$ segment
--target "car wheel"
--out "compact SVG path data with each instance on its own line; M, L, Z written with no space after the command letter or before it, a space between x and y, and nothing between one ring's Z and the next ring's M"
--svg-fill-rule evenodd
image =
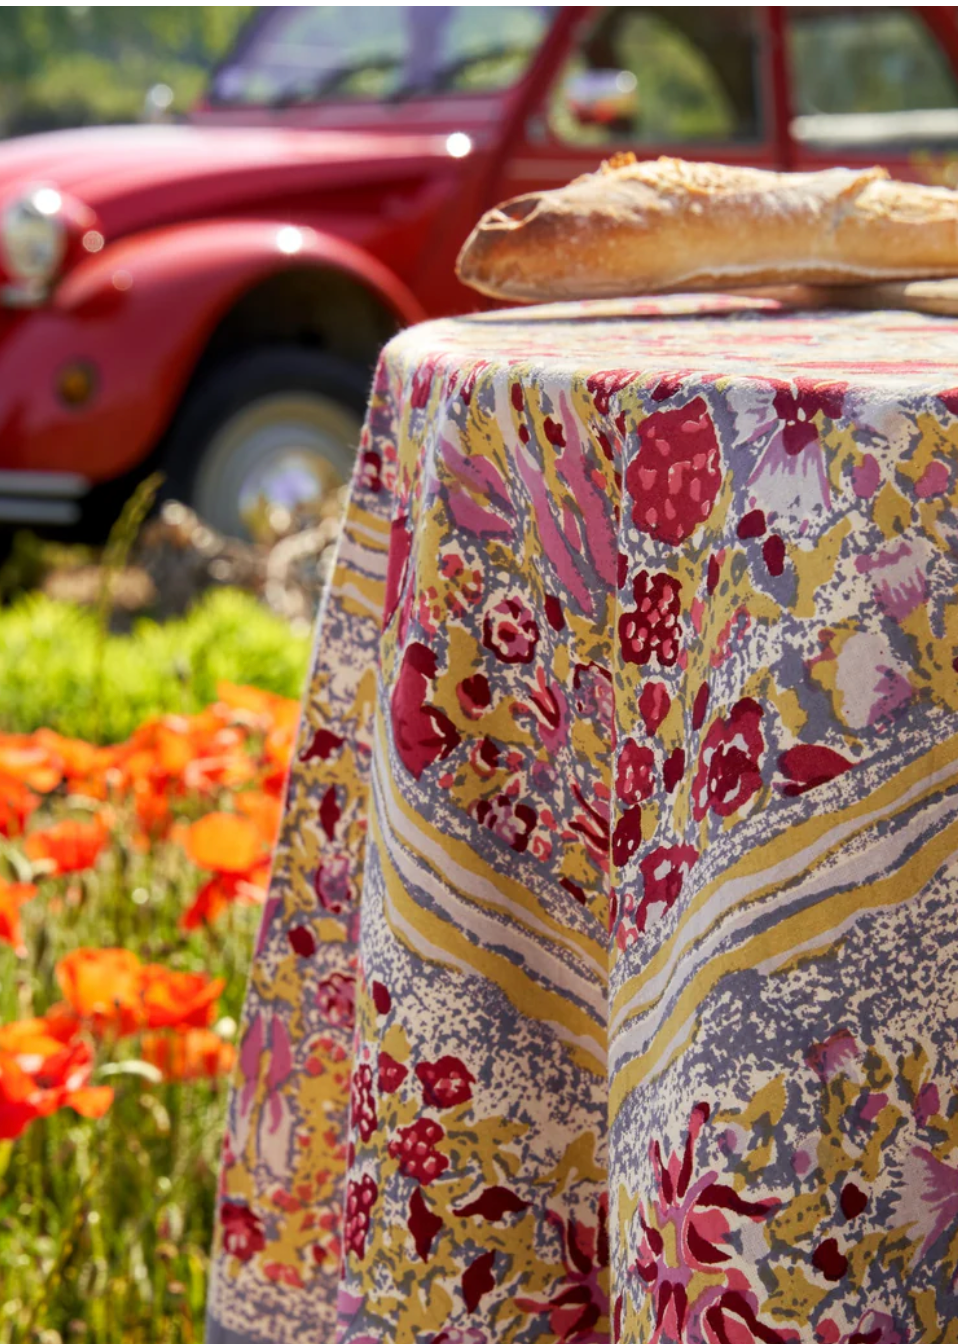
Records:
M247 538L258 534L277 509L291 512L304 505L311 508L348 481L361 430L369 379L365 370L336 358L294 346L254 350L210 373L188 397L170 435L165 456L168 481L165 493L179 497L219 532Z

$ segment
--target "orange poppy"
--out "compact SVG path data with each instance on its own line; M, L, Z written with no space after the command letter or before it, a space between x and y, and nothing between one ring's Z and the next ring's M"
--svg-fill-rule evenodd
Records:
M24 955L26 951L22 938L20 915L20 906L37 895L37 886L27 883L9 883L0 878L0 942L6 942L14 948L18 955Z
M275 845L281 821L282 809L280 800L260 790L251 790L235 794L234 803L237 811L254 822L260 832L265 845L271 850Z
M68 818L27 836L24 846L25 852L32 862L52 865L52 876L92 868L108 840L108 829L104 819L98 815L93 820L84 821Z
M56 788L63 778L63 766L61 761L47 749L37 744L33 737L21 734L1 734L0 739L0 773L20 780L36 792L46 793Z
M100 1033L112 1027L121 1035L132 1033L142 1025L142 962L133 952L120 948L94 948L80 947L68 953L56 964L56 978L64 997L77 1016L88 1021Z
M215 1015L216 1003L226 985L225 979L209 980L205 974L173 971L159 965L151 964L143 967L142 999L145 1025L150 1028L174 1027L172 1028L209 1027Z
M115 1094L110 1086L89 1086L94 1060L92 1048L82 1039L60 1039L57 1026L39 1018L0 1027L0 1139L16 1139L33 1120L65 1106L88 1118L101 1117L109 1108Z
M147 1032L141 1039L141 1054L143 1059L158 1068L167 1081L188 1081L231 1073L236 1055L234 1045L224 1041L211 1029L196 1027L174 1034L167 1032Z
M241 874L249 870L261 855L263 843L259 830L251 820L235 813L211 812L192 824L186 837L186 849L189 856L197 866L215 871Z
M21 835L32 812L39 806L40 800L29 787L20 780L12 776L0 773L0 835L11 838Z
M120 1035L129 1035L143 1028L209 1026L214 1014L216 1001L225 987L224 979L209 980L204 973L178 972L157 964L143 964L133 952L120 948L79 948L65 955L56 966L57 980L65 999L77 1016L87 1021L98 1034L111 1027Z
M261 904L265 901L269 884L270 864L268 860L242 874L216 872L197 892L193 901L179 920L179 927L188 932L206 924L212 924L227 907L234 902L244 904Z

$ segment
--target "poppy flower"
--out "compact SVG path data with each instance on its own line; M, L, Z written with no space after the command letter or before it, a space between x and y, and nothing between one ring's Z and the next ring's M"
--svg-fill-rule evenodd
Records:
M92 1048L85 1041L75 1036L76 1026L66 1029L62 1019L49 1021L45 1018L36 1018L0 1027L0 1140L17 1138L32 1121L67 1106L88 1119L104 1115L113 1100L113 1089L105 1086L88 1086L94 1063Z
M141 1039L141 1058L157 1067L167 1081L190 1081L230 1074L235 1060L235 1048L207 1027L194 1027L178 1033L164 1032L146 1032Z
M0 735L0 773L19 780L38 793L48 793L57 787L63 778L62 763L29 735Z
M200 888L191 904L179 920L179 927L185 931L190 931L206 924L212 924L230 904L262 904L266 898L269 879L270 866L267 860L244 874L216 873Z
M40 804L40 800L28 786L20 780L12 776L0 773L0 835L11 838L21 835L30 816Z
M227 983L221 978L210 981L204 973L176 972L160 965L150 964L142 967L142 1003L145 1025L150 1028L170 1027L174 1028L209 1027L215 1014L216 1003Z
M197 866L214 871L228 873L245 873L255 864L264 849L260 830L249 817L227 812L211 812L191 825L185 837L185 847L189 856Z
M66 954L56 965L56 979L64 998L78 1017L87 1021L98 1033L114 1027L120 1035L132 1033L141 1025L142 1013L141 997L142 963L133 952L120 948L92 948L80 947Z
M264 843L270 849L275 845L281 820L282 808L279 800L262 791L251 790L236 794L234 802L237 812L249 819L255 824L261 835Z
M104 819L98 815L93 820L84 821L68 818L28 835L23 848L31 862L49 865L52 876L91 869L107 842L109 832Z
M34 897L37 893L36 885L25 883L10 883L0 879L0 942L5 942L12 946L19 955L24 955L26 950L23 944L20 921L20 906Z

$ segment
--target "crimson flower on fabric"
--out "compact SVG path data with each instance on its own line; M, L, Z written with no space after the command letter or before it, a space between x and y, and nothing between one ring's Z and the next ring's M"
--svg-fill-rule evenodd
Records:
M793 388L785 384L779 385L773 400L774 409L782 424L782 441L786 453L795 456L809 444L818 442L818 429L814 417L820 413L833 421L841 418L847 383L819 383L803 378L796 378Z
M391 713L394 743L405 768L418 779L429 766L449 755L460 742L460 735L445 713L426 701L430 685L435 680L438 672L436 653L421 643L412 643L405 650L392 694Z
M568 1341L572 1344L608 1344L609 1335L607 1324L609 1309L608 1284L609 1260L609 1244L607 1227L608 1197L604 1190L599 1198L596 1226L591 1226L571 1216L567 1220L554 1210L547 1210L546 1219L561 1233L564 1273L558 1280L558 1290L547 1300L516 1298L516 1305L524 1312L547 1315L551 1333L558 1341ZM599 1328L605 1319L606 1327Z
M632 500L632 517L639 531L675 546L686 539L710 514L722 483L720 448L707 405L702 397L696 397L685 406L652 412L638 428L639 450L626 469L625 483Z
M740 809L762 787L760 764L765 745L760 726L763 708L750 696L736 702L727 718L718 716L711 724L701 748L696 775L692 787L693 813L696 820L701 820L710 809L719 817L728 817Z
M251 1260L254 1255L264 1249L266 1243L262 1224L256 1215L245 1205L229 1201L223 1201L220 1210L220 1219L223 1230L223 1242L226 1252L244 1262Z
M531 611L522 599L515 597L507 597L495 604L484 616L482 644L494 654L498 660L508 664L527 664L532 661L539 638L539 629Z
M673 666L677 660L680 646L681 582L665 572L653 574L642 569L633 579L633 598L636 609L620 614L618 632L624 661L642 665L649 663L654 656L661 666Z
M798 1344L799 1336L794 1330L773 1328L760 1320L758 1303L745 1275L733 1266L733 1238L737 1219L761 1224L780 1206L777 1199L747 1200L711 1170L696 1176L694 1156L697 1139L710 1114L709 1104L702 1102L693 1107L684 1145L664 1159L658 1139L649 1144L657 1194L649 1205L639 1205L638 1216L642 1237L631 1269L652 1301L654 1328L649 1344L692 1344L692 1340L717 1344Z

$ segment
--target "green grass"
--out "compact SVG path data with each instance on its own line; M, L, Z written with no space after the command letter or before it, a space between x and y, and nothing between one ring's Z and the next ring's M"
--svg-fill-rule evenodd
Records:
M192 713L215 699L219 679L257 686L296 699L300 694L309 655L309 637L293 635L285 622L239 590L221 589L208 593L185 618L166 622L140 621L130 635L102 635L96 613L32 593L0 613L0 731L30 732L45 725L66 735L107 743L125 740L145 718L160 713Z

